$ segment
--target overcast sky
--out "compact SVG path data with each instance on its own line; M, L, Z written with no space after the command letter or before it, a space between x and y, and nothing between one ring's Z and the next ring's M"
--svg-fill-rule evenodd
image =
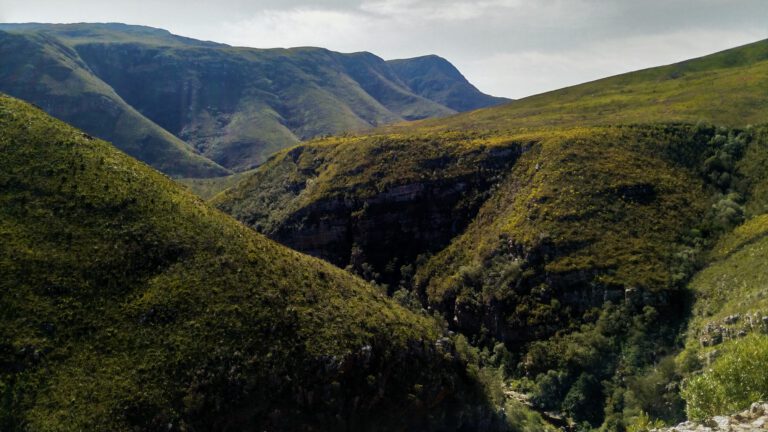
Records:
M449 59L481 90L496 95L518 98L627 71L669 63L768 38L768 0L333 0L321 1L299 0L121 0L0 0L0 22L121 22L165 28L177 34L236 45L264 48L272 47L319 46L343 52L369 51L387 59L437 54Z

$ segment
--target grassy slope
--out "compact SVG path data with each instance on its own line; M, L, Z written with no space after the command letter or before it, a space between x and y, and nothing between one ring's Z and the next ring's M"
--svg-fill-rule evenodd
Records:
M710 255L707 267L696 276L690 284L697 297L693 320L690 325L689 338L694 345L700 345L699 337L707 336L703 333L707 324L723 325L732 332L732 339L743 328L753 331L748 315L754 314L754 329L760 329L763 325L761 320L763 316L768 316L768 276L764 270L764 264L768 256L768 215L760 215L745 223L719 242ZM742 314L742 319L732 325L725 324L726 317L735 314Z
M212 199L216 205L258 230L295 248L324 258L342 267L364 261L383 276L377 281L397 285L400 268L423 253L437 251L465 226L487 195L495 177L501 175L527 144L509 137L459 133L417 137L399 136L374 136L358 138L329 138L279 153L240 184ZM366 259L352 259L352 252L358 246L365 250Z
M428 318L404 310L360 280L319 261L281 247L209 207L150 168L19 101L0 96L0 277L0 424L3 430L82 430L182 429L298 429L351 427L357 429L393 430L409 424L427 428L444 420L454 428L473 407L443 411L474 392L460 362L450 349L436 350L434 342L443 332Z
M738 338L739 331L764 333L768 331L768 322L763 323L763 317L768 315L768 275L763 264L768 257L768 218L766 205L768 195L768 129L762 128L757 134L756 144L749 147L744 156L735 166L746 190L744 208L748 220L718 240L706 258L706 265L691 281L690 288L695 296L695 301L687 335L687 349L684 355L691 359L698 358L706 362L707 353L719 347L708 344L719 335L725 342ZM739 315L738 319L732 322L727 317Z
M559 126L578 126L627 123L686 122L695 123L701 120L718 124L741 126L764 123L768 109L768 41L761 41L752 44L676 64L629 73L517 100L503 106L484 109L442 120L420 122L413 125L403 125L404 128L435 129L476 128L500 129L524 127Z
M425 136L376 135L361 137L333 137L314 141L277 154L236 187L227 190L212 199L212 203L241 218L256 222L265 230L270 231L286 221L290 215L319 202L330 201L347 196L364 200L400 186L420 182L439 180L451 181L477 170L477 164L494 155L493 151L514 148L526 144L507 136L472 135L450 133ZM440 169L424 169L431 163L438 163L442 160L447 160Z
M147 162L166 173L173 176L208 177L227 174L227 170L197 154L185 143L142 115L129 105L108 85L92 73L75 51L50 36L37 34L29 35L0 32L0 49L3 61L0 71L0 90L35 103L52 115L75 124L96 136L113 141L119 147L131 155Z
M696 298L686 336L686 349L676 357L678 368L686 378L683 395L686 399L688 416L697 418L726 414L747 408L755 401L763 398L766 390L765 371L766 364L765 349L768 339L768 276L764 266L768 258L768 215L762 214L751 219L723 238L711 251L706 267L693 278L689 286Z

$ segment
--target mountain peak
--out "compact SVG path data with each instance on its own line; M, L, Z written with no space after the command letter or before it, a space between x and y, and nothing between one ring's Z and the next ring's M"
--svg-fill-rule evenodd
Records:
M509 99L490 96L481 92L465 78L457 68L447 60L437 55L432 54L413 58L391 60L387 62L392 69L411 90L420 95L439 102L458 112L469 111L476 109L500 104L509 101Z

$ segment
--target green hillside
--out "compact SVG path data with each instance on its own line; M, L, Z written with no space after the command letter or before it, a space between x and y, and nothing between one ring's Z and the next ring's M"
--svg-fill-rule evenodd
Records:
M450 326L480 348L495 349L500 342L511 352L507 385L528 395L538 409L559 412L580 424L617 431L648 417L680 422L685 405L676 385L693 370L678 369L674 361L690 304L687 282L707 260L707 251L722 234L766 210L765 128L732 129L707 125L659 124L539 129L503 132L411 130L404 133L322 139L281 152L236 186L213 198L213 204L280 242L325 259L380 284L401 303L422 305L443 314Z
M226 47L208 48L187 47L159 48L149 45L98 44L84 43L75 47L92 69L133 106L160 125L188 142L212 160L236 170L249 169L264 161L267 156L300 140L326 134L360 130L409 118L422 118L452 114L453 110L413 94L388 73L384 61L370 54L343 55L322 49L302 48L287 50L259 50Z
M134 109L163 129L163 133L178 144L182 139L206 157L227 168L239 171L251 169L276 151L313 137L363 130L399 121L448 116L462 110L497 104L499 99L482 94L444 60L430 66L417 59L406 61L419 67L399 68L370 53L342 54L319 48L267 49L238 48L176 36L159 29L119 24L0 24L0 30L54 40L77 55L81 66L111 88ZM143 138L95 132L110 132L117 127L99 117L105 115L88 106L89 93L51 80L48 87L34 92L22 91L40 80L18 81L15 74L0 80L0 89L39 105L53 114L72 114L65 118L92 134L113 140L122 148L140 145ZM25 49L4 58L3 68L14 71L33 68ZM62 91L72 97L66 100L51 98ZM145 161L141 154L130 153ZM198 176L187 172L186 177Z
M749 146L744 157L736 166L737 173L749 184L750 192L743 208L747 221L722 238L708 254L705 267L691 280L690 287L695 300L685 339L686 349L676 357L680 375L685 376L683 396L687 403L687 414L696 419L744 409L768 392L768 383L765 379L765 368L768 363L768 278L765 265L768 254L768 219L766 203L768 196L768 169L766 163L768 156L768 131L762 129L762 146ZM700 370L704 370L703 375L696 374Z
M330 138L297 147L280 153L235 187L215 197L214 204L271 237L295 248L324 258L341 267L371 265L374 272L383 274L379 281L396 284L400 277L400 266L409 264L421 253L438 251L463 229L486 198L495 176L501 176L521 152L526 142L504 137L458 134L445 134L425 137L375 136L355 138ZM352 258L353 250L363 253Z
M494 395L483 391L477 357L460 339L448 339L437 322L424 314L408 311L357 278L316 259L289 250L257 234L204 203L147 166L17 100L0 95L0 347L0 429L5 431L126 430L447 430L465 428L508 429L489 404ZM542 430L541 420L518 407L506 419L518 421L510 430Z
M0 91L35 103L54 116L70 122L95 136L112 141L125 152L172 176L200 177L213 177L227 174L228 170L199 155L185 143L145 117L130 106L108 85L96 77L74 50L53 37L43 34L13 34L0 31L0 55L4 59L0 66Z
M682 122L695 123L701 121L734 126L764 123L768 117L768 39L759 42L671 65L633 72L517 100L503 106L485 109L455 116L445 120L427 121L402 127L424 129L454 129L458 128L501 129L527 127L574 126L601 125L628 123Z

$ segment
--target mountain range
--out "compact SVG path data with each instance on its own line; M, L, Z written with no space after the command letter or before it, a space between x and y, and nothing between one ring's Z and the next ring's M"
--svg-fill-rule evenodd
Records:
M24 90L74 100L91 93L115 119L142 122L145 142L166 137L170 144L151 165L182 160L195 179L172 180L84 130L76 129L17 99L0 95L0 403L0 429L14 431L105 430L273 430L531 431L562 430L638 431L745 410L768 392L768 273L766 265L768 223L768 40L676 64L639 71L459 114L454 112L498 102L477 94L450 65L435 57L385 62L369 54L344 55L319 49L253 50L182 38L154 28L113 25L23 25L1 34L0 50L15 60L0 81L27 84ZM330 97L349 103L365 93L370 120L380 105L400 124L371 120L353 132L272 147L260 158L236 164L205 158L240 146L214 131L247 128L269 131L265 111L287 118L283 107ZM291 142L313 136L311 122L301 122ZM184 110L158 102L190 96ZM333 91L324 86L331 70L340 71ZM194 86L194 80L212 76L219 85ZM277 86L295 73L302 86ZM122 122L102 124L108 134ZM281 101L263 109L255 101Z
M114 142L119 148L175 177L212 177L257 166L276 151L312 137L366 129L393 122L443 116L507 101L480 93L448 62L436 55L388 62L370 53L342 54L319 48L269 49L240 48L181 37L160 29L119 24L0 24L3 63L0 67L0 91L34 103L53 115L69 122L95 136Z

